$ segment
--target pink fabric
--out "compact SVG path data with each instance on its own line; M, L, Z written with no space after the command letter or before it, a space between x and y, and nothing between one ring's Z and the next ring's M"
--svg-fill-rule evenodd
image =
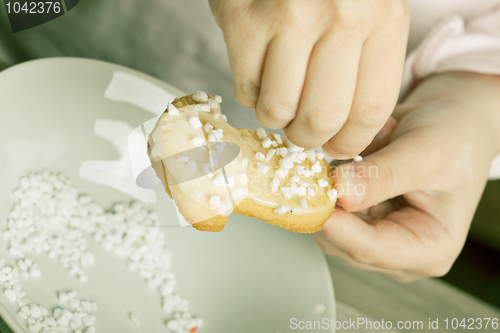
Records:
M432 74L450 71L468 71L500 75L500 5L489 12L466 23L460 16L454 15L447 17L434 27L415 50L408 55L405 67L401 92L401 96L405 96L412 87L421 79ZM495 158L489 175L490 179L500 178L500 155Z

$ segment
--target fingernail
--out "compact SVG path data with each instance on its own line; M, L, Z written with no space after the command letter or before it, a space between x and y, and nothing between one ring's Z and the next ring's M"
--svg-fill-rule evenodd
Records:
M346 155L333 152L332 151L332 155L331 157L335 158L333 159L343 160L350 159L351 157L351 155Z
M389 118L389 119L380 131L378 132L373 141L381 141L385 140L388 135L390 134L397 123L397 121L392 117Z
M336 187L339 193L339 198L341 199L343 207L347 209L352 210L356 208L363 203L366 197L367 188L365 182L361 179L358 170L350 165L344 168L340 167L342 170L339 176L343 179L338 183ZM341 187L340 189L337 187Z
M322 146L324 152L329 156L335 159L343 160L351 158L351 156L349 155L340 154L333 151L328 145L329 144L326 144Z

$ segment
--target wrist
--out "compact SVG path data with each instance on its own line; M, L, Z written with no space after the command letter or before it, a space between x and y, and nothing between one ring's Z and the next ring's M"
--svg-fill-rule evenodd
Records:
M480 124L477 130L478 135L484 136L488 141L483 143L488 146L491 143L491 160L500 154L500 76L476 73L460 73L464 75L460 78L464 81L464 90L460 91L471 104L470 112L476 113Z

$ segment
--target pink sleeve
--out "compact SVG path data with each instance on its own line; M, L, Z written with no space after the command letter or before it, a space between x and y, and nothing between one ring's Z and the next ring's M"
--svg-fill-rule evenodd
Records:
M447 18L433 28L418 47L407 56L400 98L405 95L417 84L419 80L431 74L449 71L469 71L490 74L500 74L500 5L486 14L466 22L460 17L455 15ZM489 175L490 179L500 178L500 155L494 159Z

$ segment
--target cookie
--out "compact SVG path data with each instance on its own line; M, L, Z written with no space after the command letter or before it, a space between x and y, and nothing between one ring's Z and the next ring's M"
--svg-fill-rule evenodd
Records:
M235 128L227 123L227 119L221 112L219 104L221 100L220 96L211 97L201 91L174 100L160 117L149 137L147 150L152 166L167 192L174 201L181 215L198 230L215 232L223 229L230 214L234 212L259 219L293 232L312 233L320 229L333 212L337 196L330 175L332 169L324 159L324 155L311 149L305 150L294 145L281 135L267 132L261 128L254 130Z

